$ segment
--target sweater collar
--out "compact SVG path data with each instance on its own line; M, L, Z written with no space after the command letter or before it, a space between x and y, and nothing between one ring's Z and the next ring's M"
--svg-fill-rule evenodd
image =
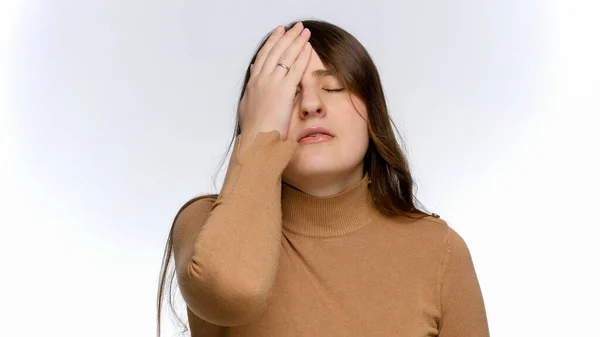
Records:
M282 203L283 228L290 232L304 236L315 237L328 237L341 236L353 232L366 226L374 217L378 210L374 205L369 186L369 177L366 173L361 181L349 189L336 195L325 197L313 196L284 183L282 185L282 193L281 197Z

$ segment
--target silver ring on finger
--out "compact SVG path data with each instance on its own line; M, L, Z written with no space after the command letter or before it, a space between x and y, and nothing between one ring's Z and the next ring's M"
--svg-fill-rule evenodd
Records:
M286 68L286 73L289 72L290 68L290 67L280 62L276 65L279 66L280 66L284 68L285 70Z

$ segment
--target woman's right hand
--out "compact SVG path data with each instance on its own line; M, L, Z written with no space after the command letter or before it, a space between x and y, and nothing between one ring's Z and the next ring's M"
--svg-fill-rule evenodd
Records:
M279 131L282 140L286 140L297 87L308 65L312 49L309 42L310 31L304 28L300 21L295 26L283 34L284 29L280 25L268 39L258 53L254 64L251 65L250 77L239 106L239 115L242 139L242 143L240 153L244 153L247 148L251 145L259 132ZM289 71L283 67L276 65L280 62L290 67Z

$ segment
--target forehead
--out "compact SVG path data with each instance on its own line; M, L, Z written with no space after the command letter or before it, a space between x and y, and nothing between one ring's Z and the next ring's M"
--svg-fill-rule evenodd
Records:
M313 49L311 52L311 57L309 63L305 72L303 76L304 79L318 80L331 78L332 80L338 78L327 68L325 66L317 54Z
M323 69L325 68L321 60L317 54L314 50L311 50L311 55L307 70Z

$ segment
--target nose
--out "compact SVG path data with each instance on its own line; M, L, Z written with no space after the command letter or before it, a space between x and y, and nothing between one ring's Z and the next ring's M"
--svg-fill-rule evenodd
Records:
M313 116L317 117L322 117L326 114L326 110L324 105L318 94L307 89L303 89L301 93L300 92L301 97L300 108L299 110L301 119L311 118L309 117Z

